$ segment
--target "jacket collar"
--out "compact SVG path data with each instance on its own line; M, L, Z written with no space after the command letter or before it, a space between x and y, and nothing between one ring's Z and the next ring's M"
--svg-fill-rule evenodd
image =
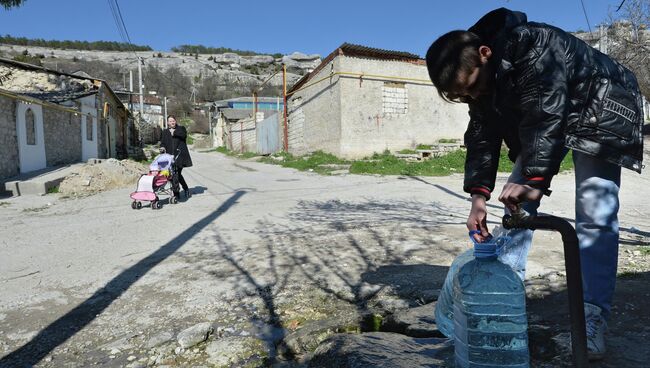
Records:
M492 51L492 57L490 58L489 65L494 72L493 87L496 91L493 95L493 105L496 105L497 86L500 79L512 69L512 65L508 58L504 59L505 46L508 33L513 29L528 22L527 17L525 13L517 11L512 11L506 8L500 8L492 11L483 16L478 22L467 30L479 36L485 45L490 47Z

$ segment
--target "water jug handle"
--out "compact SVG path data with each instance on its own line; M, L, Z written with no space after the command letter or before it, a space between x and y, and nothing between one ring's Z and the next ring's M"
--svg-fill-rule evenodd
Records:
M471 240L473 244L480 244L474 237L474 235L480 235L482 231L478 230L470 230L469 233L469 237ZM492 240L492 236L490 233L484 242L488 242Z

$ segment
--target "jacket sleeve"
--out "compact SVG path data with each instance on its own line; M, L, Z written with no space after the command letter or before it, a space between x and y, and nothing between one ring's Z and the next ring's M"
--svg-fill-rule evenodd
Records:
M179 138L180 140L185 141L187 133L185 127L178 125L174 132L173 136L176 138Z
M519 136L522 146L521 154L522 164L522 173L527 180L526 184L541 189L548 189L553 176L558 173L560 164L566 151L564 143L564 131L566 123L567 85L566 56L563 42L557 37L555 31L547 29L533 29L524 28L517 31L511 36L510 41L514 71L513 77L514 91L518 98L522 116L519 127Z
M485 113L486 109L482 109L479 102L470 102L469 107L470 121L467 129L464 135L464 141L467 151L465 166L464 191L471 194L480 194L489 199L494 188L502 141L502 137L499 130L494 124L494 119L489 116Z
M166 153L171 153L172 148L171 145L171 135L170 137L169 132L167 129L163 129L161 135L160 143L161 147L165 148Z

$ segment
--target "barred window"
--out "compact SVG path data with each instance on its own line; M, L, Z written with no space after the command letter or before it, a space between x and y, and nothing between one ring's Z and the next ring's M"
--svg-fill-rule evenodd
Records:
M408 113L408 99L406 87L404 83L385 82L382 91L382 109L384 115L402 115Z

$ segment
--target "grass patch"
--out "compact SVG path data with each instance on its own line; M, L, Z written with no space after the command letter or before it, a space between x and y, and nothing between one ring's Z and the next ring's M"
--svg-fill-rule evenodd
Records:
M186 144L191 145L194 143L194 140L192 136L188 134L186 137Z
M399 151L398 152L398 153L403 154L416 154L417 152L416 150L410 149L403 149Z
M387 151L381 154L375 154L367 160L353 162L349 173L364 174L397 175L420 176L443 176L463 171L465 156L465 150L459 150L447 154L443 156L429 159L424 161L408 162L397 158Z
M229 156L234 157L245 159L253 158L254 157L258 156L258 154L253 152L238 152L232 151L228 149L225 146L221 146L207 151L205 152L218 152Z
M220 146L208 151L211 152L218 152L224 154L228 154L231 152L224 146Z
M514 164L510 160L508 157L508 153L507 149L502 148L499 163L498 172L512 172ZM559 171L561 172L563 171L572 170L574 166L573 167L572 151L570 151L563 160L560 165Z
M450 139L442 138L444 139L440 139L439 138L438 143L457 143L458 141L458 139Z
M381 154L375 154L371 157L365 160L353 162L350 171L351 173L362 174L396 175L421 176L444 176L456 173L460 173L464 172L464 165L466 154L466 150L457 150L439 157L435 157L428 160L413 162L408 162L395 157L387 151ZM513 164L508 158L506 149L503 149L500 156L498 172L511 172L513 168ZM560 167L560 171L571 170L573 166L572 156L570 152L562 162Z
M433 145L427 144L419 144L416 146L416 150L431 150L432 146Z
M642 273L641 272L631 271L625 271L620 273L616 276L621 279L636 279L642 277Z
M258 156L258 154L253 152L244 152L242 153L236 153L235 156L239 158L247 159L252 158Z
M0 203L0 207L5 206L9 206L10 204L10 203L5 201L1 201Z
M59 193L59 185L56 186L52 187L51 187L47 189L47 194L54 194Z
M259 161L266 163L280 165L284 167L293 168L302 171L312 171L323 174L328 174L332 171L336 170L336 168L324 166L321 165L346 165L350 163L331 154L320 151L319 150L308 155L302 156L295 156L289 153L281 152L268 157L264 157Z

